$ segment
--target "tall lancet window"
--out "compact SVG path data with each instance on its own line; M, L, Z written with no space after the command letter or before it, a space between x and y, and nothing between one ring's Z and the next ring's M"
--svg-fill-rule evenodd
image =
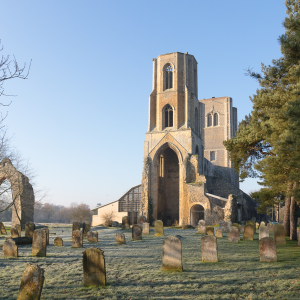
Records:
M173 69L171 65L169 65L168 67L167 65L166 72L166 89L170 89L173 88Z
M198 110L199 109L195 108L195 130L196 134L199 134L198 130L199 132L198 122L199 124L198 117Z
M212 125L212 116L213 115L209 114L207 116L207 127L213 126Z
M172 108L168 103L165 107L165 127L173 127L173 110Z
M218 114L216 113L214 113L214 126L217 126L218 124Z

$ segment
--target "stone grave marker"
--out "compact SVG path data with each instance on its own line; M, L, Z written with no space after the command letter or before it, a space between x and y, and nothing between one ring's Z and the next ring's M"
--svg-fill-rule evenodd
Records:
M90 222L84 221L82 227L83 225L82 233L83 231L83 236L84 238L87 237L89 230L90 232L91 226Z
M276 245L285 244L286 244L285 231L283 225L279 224L276 224L274 227L274 236L276 243Z
M233 223L231 226L237 227L239 232L239 241L240 239L240 225L237 223Z
M253 240L254 235L255 231L255 227L253 227L253 226L249 224L250 225L246 225L244 231L243 240Z
M150 233L150 224L148 223L143 223L143 230L142 234L149 235Z
M87 234L87 241L90 242L98 242L98 232L96 231L89 231Z
M7 238L3 245L3 257L18 257L18 248L15 242L10 237L8 240Z
M260 254L260 261L267 262L277 261L277 254L276 243L275 239L269 237L265 237L259 240Z
M269 231L267 227L268 226L261 225L259 228L259 240L263 239L261 238L269 237Z
M146 221L146 217L141 215L140 215L137 220L137 224L140 225L141 229L143 229L143 223L147 222Z
M0 224L0 234L2 234L6 235L7 233L4 225L1 221Z
M49 244L49 234L50 236L49 229L47 228L42 228L42 231L43 229L46 233L46 240L48 246Z
M217 238L214 236L206 236L201 238L201 243L202 261L205 262L218 262L217 242Z
M125 236L121 231L117 231L116 234L116 243L119 244L126 244Z
M54 240L54 246L63 246L63 239L60 237L56 237Z
M260 226L266 226L265 222L263 221L261 221Z
M209 235L214 235L214 227L206 227L206 233Z
M206 226L204 225L199 224L198 227L197 231L198 229L198 233L202 234L206 234Z
M204 220L199 220L198 225L206 226L204 225L206 225Z
M123 218L122 216L122 229L130 229L130 221L128 216L124 216Z
M174 236L169 236L164 239L163 244L163 249L162 266L162 270L177 271L183 272L182 261L182 245L180 239Z
M41 229L38 229L34 231L32 243L32 255L35 256L39 256L43 257L46 256L47 240L47 235L46 231Z
M232 222L230 221L220 221L219 226L220 229L221 227L222 232L229 232L231 227Z
M72 247L77 248L83 248L83 236L81 231L79 230L74 230L72 233Z
M247 221L246 224L247 225L252 225L255 230L256 225L255 222L254 222L250 220L251 221Z
M15 224L14 226L18 231L19 237L21 237L21 228L20 224Z
M258 222L254 223L256 224L256 229L259 229L259 223Z
M83 251L83 277L84 285L87 286L105 286L106 284L106 272L104 252L101 249L92 247L87 249Z
M72 231L79 230L80 232L81 224L81 223L77 221L75 221L74 223L73 221L72 230Z
M32 222L27 222L25 225L25 237L31 237L32 239L33 235L35 228L35 224Z
M164 236L163 222L161 220L157 220L156 222L155 220L155 236Z
M16 227L12 226L10 232L11 237L14 238L20 237L19 234L19 233Z
M142 230L140 226L141 225L136 224L132 226L132 240L142 240Z
M268 223L267 226L269 230L269 232L273 232L274 228L274 225L272 223Z
M234 227L231 227L229 232L228 235L228 240L229 242L233 242L238 243L239 239L239 231L237 227L233 226Z
M215 231L215 237L219 238L223 238L223 233L221 229L220 228L216 228Z
M240 225L240 233L244 233L245 225Z
M31 264L27 264L27 266L23 274L17 300L38 300L40 299L44 281L44 269L41 268L37 265Z

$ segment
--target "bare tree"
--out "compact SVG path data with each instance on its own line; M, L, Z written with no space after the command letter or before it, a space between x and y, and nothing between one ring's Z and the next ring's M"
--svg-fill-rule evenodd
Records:
M107 212L102 213L100 217L104 220L104 225L107 227L112 225L114 217L115 217L115 212L111 211L107 211Z
M72 208L71 206L72 211L70 215L71 219L80 222L87 221L91 222L92 218L92 214L89 205L83 203L76 206L73 203L73 207ZM72 206L72 204L70 205Z

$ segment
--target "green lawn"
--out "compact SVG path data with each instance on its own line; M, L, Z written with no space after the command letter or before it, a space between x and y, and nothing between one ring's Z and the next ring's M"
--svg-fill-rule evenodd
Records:
M50 228L50 244L47 248L47 258L31 257L31 245L18 247L20 257L16 259L0 257L0 299L16 299L22 275L27 263L36 263L45 269L45 282L41 299L166 299L300 299L300 248L295 241L287 241L287 245L278 246L278 263L260 263L259 258L259 242L257 233L254 241L241 241L237 244L228 243L226 233L224 239L218 239L219 263L202 263L200 241L201 237L194 229L180 230L169 228L165 229L165 236L172 235L182 235L183 257L183 264L184 272L161 272L162 244L164 237L155 237L153 228L150 236L143 236L143 241L131 241L131 234L129 230L124 231L127 245L116 245L115 240L115 233L118 229L98 229L99 235L99 242L95 244L90 244L84 241L84 249L94 245L105 251L108 285L104 288L90 288L82 286L82 249L71 249L71 227L67 228ZM61 236L64 240L64 247L53 247L53 241L56 236ZM3 235L0 242L3 243Z

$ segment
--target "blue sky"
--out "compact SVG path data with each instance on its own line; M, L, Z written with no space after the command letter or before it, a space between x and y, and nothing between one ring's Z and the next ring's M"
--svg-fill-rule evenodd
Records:
M48 188L52 203L65 205L84 202L93 207L99 202L103 204L118 198L127 190L141 181L143 154L143 143L148 121L148 99L152 86L152 58L164 53L185 52L194 55L198 63L199 99L226 96L232 97L238 112L239 121L251 111L252 106L249 98L258 88L257 82L244 75L246 68L250 67L259 72L261 62L268 64L281 55L277 37L285 31L281 24L286 15L284 2L276 0L226 1L67 1L4 1L1 4L0 33L0 38L4 49L1 53L14 55L19 63L32 61L29 79L8 81L5 86L5 93L18 95L9 107L1 108L4 113L8 110L8 116L5 122L9 135L13 137L13 144L30 162L37 171L37 186ZM255 178L240 184L245 193L258 188ZM2 97L0 102L5 103L11 99Z

